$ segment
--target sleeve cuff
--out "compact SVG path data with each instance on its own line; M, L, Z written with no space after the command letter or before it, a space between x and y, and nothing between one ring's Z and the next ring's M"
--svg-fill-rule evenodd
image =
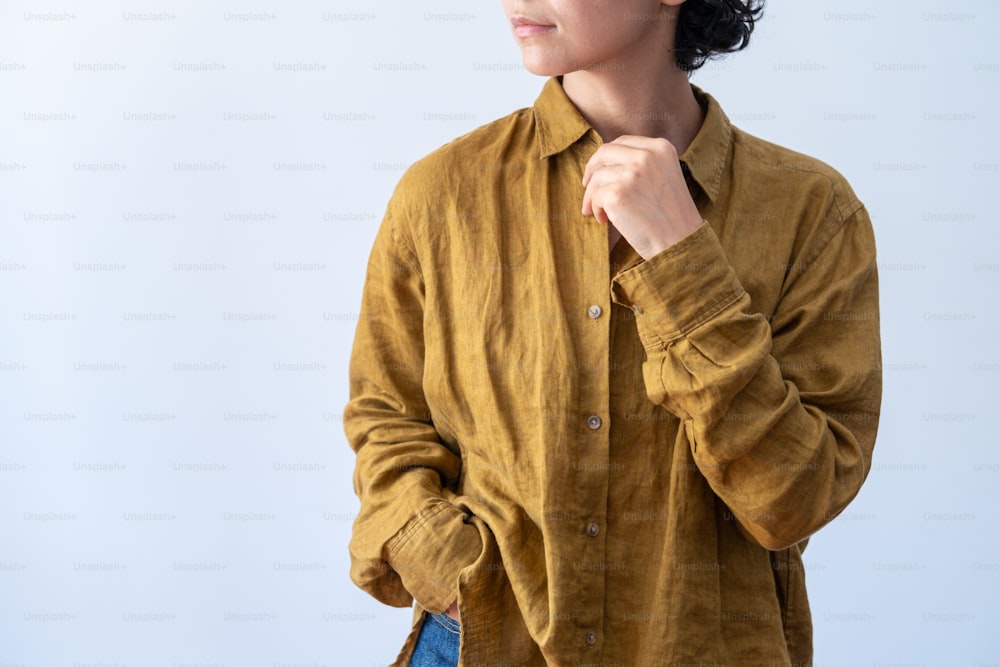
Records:
M639 337L647 351L662 349L671 341L680 337L710 318L745 293L743 288L724 254L720 243L714 231L706 221L694 231L649 259L618 273L611 281L611 301L634 310Z
M462 570L477 560L483 549L482 540L477 527L467 521L469 515L447 500L443 500L411 520L387 546L386 559L400 577L404 587L422 608L434 614L444 612L458 596L459 576Z

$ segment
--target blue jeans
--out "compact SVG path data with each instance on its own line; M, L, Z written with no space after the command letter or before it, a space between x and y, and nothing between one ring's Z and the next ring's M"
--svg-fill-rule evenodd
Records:
M460 623L444 613L435 615L425 612L425 617L410 664L411 667L457 667L459 657L460 639Z

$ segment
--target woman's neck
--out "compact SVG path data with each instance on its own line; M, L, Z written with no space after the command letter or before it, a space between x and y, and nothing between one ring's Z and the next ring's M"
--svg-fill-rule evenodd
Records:
M678 154L683 153L696 136L704 118L704 112L695 98L686 73L669 64L669 70L662 66L656 71L645 71L631 66L624 71L601 71L579 70L560 76L563 88L569 98L606 143L624 134L665 138L673 144Z

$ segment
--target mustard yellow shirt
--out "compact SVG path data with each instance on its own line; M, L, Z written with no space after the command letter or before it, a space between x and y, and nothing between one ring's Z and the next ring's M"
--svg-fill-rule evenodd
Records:
M835 517L856 496L870 468L881 400L881 359L875 243L868 212L839 172L815 159L769 143L733 127L714 97L692 86L707 116L681 159L692 196L705 222L689 236L645 261L621 238L609 254L607 226L581 214L583 168L602 140L551 77L533 104L446 143L408 168L395 188L371 251L350 365L350 399L344 411L345 433L357 457L354 483L361 502L349 547L353 582L387 605L415 605L414 623L396 662L407 665L425 610L438 614L457 597L461 619L461 665L809 665L812 659L812 630L801 554L808 537Z

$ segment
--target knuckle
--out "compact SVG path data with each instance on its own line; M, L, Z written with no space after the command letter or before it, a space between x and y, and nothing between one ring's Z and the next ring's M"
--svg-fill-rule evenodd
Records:
M676 148L670 141L665 138L659 137L656 143L658 154L672 159L677 156Z

